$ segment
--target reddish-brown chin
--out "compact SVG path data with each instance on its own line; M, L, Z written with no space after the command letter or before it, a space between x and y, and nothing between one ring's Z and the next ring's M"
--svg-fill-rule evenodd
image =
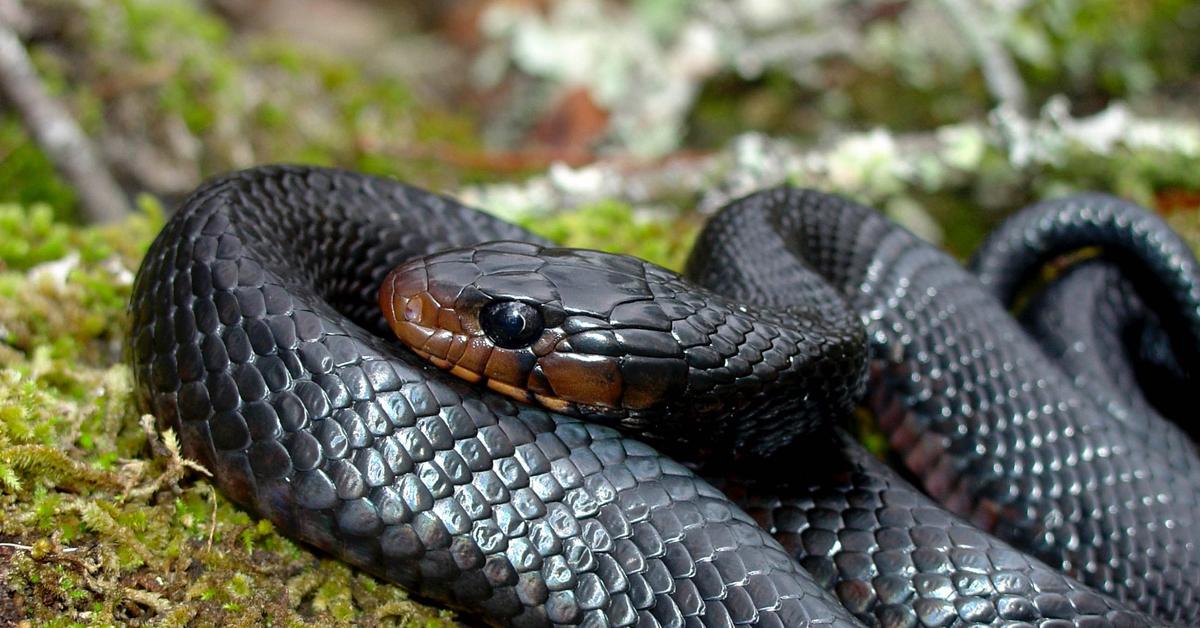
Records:
M412 272L404 272L402 267L389 273L382 283L379 293L379 306L390 328L402 342L415 350L419 350L426 346L434 331L429 323L437 319L437 306L425 291L426 280Z
M569 353L552 352L540 358L535 373L540 385L546 389L547 396L558 398L574 404L617 410L620 406L624 384L618 362L611 357Z
M401 266L386 276L379 290L379 306L390 328L399 340L421 358L466 381L474 383L483 380L480 356L486 356L486 349L480 345L486 343L463 332L453 309L442 306L436 297L429 292L427 279L422 267Z

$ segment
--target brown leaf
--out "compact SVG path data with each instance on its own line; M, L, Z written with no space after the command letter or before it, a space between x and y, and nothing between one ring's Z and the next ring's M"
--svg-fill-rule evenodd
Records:
M591 153L591 149L607 130L610 116L609 112L595 103L590 94L584 87L572 89L564 95L550 112L541 118L530 132L528 144L559 155L564 159L570 161L586 160Z

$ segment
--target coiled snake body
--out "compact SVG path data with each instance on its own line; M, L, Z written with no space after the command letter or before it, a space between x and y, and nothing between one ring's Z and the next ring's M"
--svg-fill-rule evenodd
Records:
M571 257L558 266L563 287L547 297L504 293L515 284L465 272L464 267L510 275L549 243L454 201L390 181L323 168L267 167L227 175L197 190L154 241L135 283L131 351L143 401L214 474L224 493L296 538L428 597L501 625L673 626L952 625L975 623L1098 626L1200 623L1200 465L1188 435L1159 415L1183 418L1200 336L1200 271L1185 245L1152 215L1114 199L1092 195L1035 207L1000 229L979 254L976 275L873 212L837 197L784 188L738 200L709 223L688 269L703 291L643 262L594 254L600 272ZM492 387L587 419L517 402L427 364L423 358L470 355L439 340L414 353L394 341L379 306L379 289L391 269L420 257L497 240L488 254L459 251L448 275L429 275L426 294L475 285L484 301L551 299L554 318L585 311L589 323L545 321L594 357L552 355L488 370ZM1123 262L1087 261L1032 299L1025 316L1041 347L1002 306L1047 257L1090 244ZM870 372L865 398L906 469L904 479L836 427L861 390L864 372ZM685 465L627 434L630 430L682 460L704 455L703 464ZM1082 338L1063 333L1065 320L1087 332ZM625 291L614 302L596 302L605 290ZM674 401L684 391L700 391L700 401ZM524 390L506 373L509 366L522 371ZM918 482L956 516L911 486ZM595 393L612 403L588 405Z

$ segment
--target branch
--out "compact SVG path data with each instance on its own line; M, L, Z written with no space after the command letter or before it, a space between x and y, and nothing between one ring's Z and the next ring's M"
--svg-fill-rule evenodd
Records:
M0 91L19 113L25 126L59 172L76 189L84 213L90 222L110 222L118 220L129 212L128 201L98 156L96 150L63 104L53 98L45 89L38 77L26 49L8 23L0 20Z

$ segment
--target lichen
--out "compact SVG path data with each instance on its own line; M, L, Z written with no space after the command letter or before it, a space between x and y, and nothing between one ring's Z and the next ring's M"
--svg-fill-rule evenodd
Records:
M684 143L718 147L744 131L815 138L828 135L829 129L882 127L911 131L983 116L994 106L970 35L951 18L943 2L901 3L879 0L857 2L849 11L842 2L767 0L728 2L615 2L611 0L568 0L549 4L490 2L481 23L487 45L476 61L475 79L484 88L512 80L535 88L515 90L510 112L498 116L490 132L498 137L515 137L510 127L529 121L528 110L545 111L565 90L581 87L612 116L601 150L662 156ZM976 21L1014 65L1034 107L1061 93L1078 102L1104 102L1120 98L1143 103L1160 85L1185 84L1200 46L1190 34L1197 19L1193 4L1183 0L1133 4L1119 0L1066 0L1039 2L994 1L970 3Z
M733 199L770 186L788 184L839 193L881 209L907 227L965 257L1003 217L1031 202L1084 190L1111 192L1154 209L1195 213L1200 204L1187 200L1200 186L1200 127L1194 121L1139 117L1118 103L1091 116L1073 117L1064 110L1064 101L1053 98L1038 116L996 116L988 122L957 123L916 134L898 134L882 129L843 134L817 147L755 133L743 133L722 150L702 158L675 160L642 172L626 172L619 163L602 162L573 169L560 165L522 182L478 185L463 189L463 196L476 205L497 208L506 217L552 216L563 208L617 201L675 216L695 211L706 215Z

